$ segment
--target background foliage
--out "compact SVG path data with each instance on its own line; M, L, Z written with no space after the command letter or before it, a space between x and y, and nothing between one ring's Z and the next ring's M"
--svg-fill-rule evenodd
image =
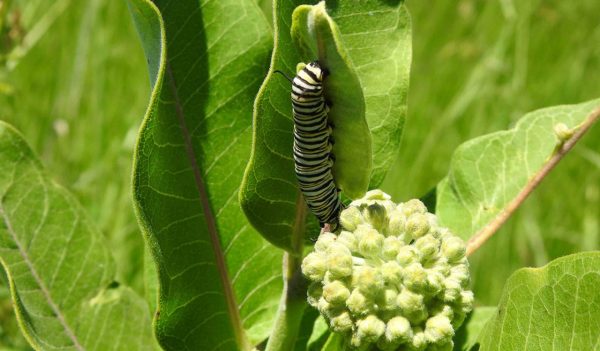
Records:
M448 171L449 157L458 144L479 135L510 127L525 113L541 107L582 102L600 96L598 86L592 78L600 73L600 48L589 44L600 39L600 25L589 13L598 10L599 4L589 1L567 4L556 1L443 1L430 8L422 2L409 0L408 4L413 20L413 63L409 93L409 111L398 162L383 186L397 199L423 196ZM470 258L475 280L474 293L481 304L496 304L508 275L521 266L538 266L557 257L583 250L599 249L600 240L600 129L596 125L558 166L498 233L476 254ZM493 262L493 269L477 262Z
M512 126L517 118L526 112L540 107L585 101L600 96L596 78L600 72L600 28L595 14L600 6L596 0L585 0L569 3L556 0L437 1L434 6L425 1L407 0L413 23L413 63L407 124L396 165L385 180L383 188L398 201L421 196L434 186L447 172L450 152L460 143L475 136ZM51 2L39 0L14 0L13 5L21 14L18 23L12 20L4 24L23 28L23 50L0 69L0 117L20 130L58 182L73 191L106 237L118 263L118 279L143 293L142 274L143 254L142 239L133 211L130 188L132 147L148 100L150 86L144 56L125 1L93 0L88 1L62 0ZM527 265L540 265L554 258L577 251L596 249L600 246L600 129L596 126L558 167L499 233L476 254L472 263L475 274L475 293L480 304L497 304L506 278L516 268ZM4 300L0 304L0 343L4 348L26 348L16 332L9 304ZM0 299L8 297L3 290Z

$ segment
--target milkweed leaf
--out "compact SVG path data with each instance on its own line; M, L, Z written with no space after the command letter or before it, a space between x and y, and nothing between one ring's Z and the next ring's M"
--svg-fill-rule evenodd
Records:
M269 25L254 0L225 0L201 2L194 0L130 0L130 7L148 60L153 91L136 147L133 184L136 209L158 273L158 313L155 322L155 331L162 347L168 350L245 350L266 337L274 318L281 288L281 252L267 242L247 223L237 200L242 174L250 153L252 101L265 74L271 42Z
M316 220L312 214L308 214L304 200L300 197L295 175L292 155L293 131L289 82L273 73L276 69L293 75L299 62L311 60L305 52L299 52L291 34L293 10L303 2L276 0L274 4L274 33L275 41L270 70L255 101L254 120L253 150L249 164L246 170L240 196L243 209L250 222L262 235L275 245L290 250L293 246L292 239L297 231L307 231L305 238L314 238L319 232ZM371 0L358 2L326 1L326 10L339 29L338 45L344 48L360 82L365 108L365 113L372 139L372 166L369 188L375 188L380 184L397 152L405 117L411 53L410 30L410 18L402 1L388 1Z
M324 81L324 90L326 99L331 106L328 113L328 120L334 125L332 134L335 141L332 151L335 159L333 170L335 182L345 195L352 199L356 199L362 197L368 189L371 173L372 163L371 138L365 115L365 101L359 79L341 42L341 35L334 21L326 12L325 3L322 2L314 6L304 5L297 7L293 13L291 32L292 38L299 50L302 61L309 61L318 58L320 64L328 70L329 74Z
M484 327L478 339L481 351L500 350L504 351L519 350L597 350L600 346L600 294L597 293L600 282L600 252L586 252L559 258L540 268L523 268L512 274L505 285L497 311Z
M511 213L520 203L524 191L531 191L539 177L559 148L571 139L582 126L597 116L600 105L600 99L575 105L558 106L538 110L527 114L510 130L497 132L473 139L459 146L453 154L449 174L437 187L437 202L436 213L445 226L465 240ZM565 139L558 138L556 127L560 125L564 125L574 133Z
M144 300L132 290L115 282L115 263L102 235L90 221L77 201L63 188L52 181L20 134L7 124L0 122L0 226L0 262L6 274L18 322L28 342L38 350L122 350L159 349L151 331L150 313Z

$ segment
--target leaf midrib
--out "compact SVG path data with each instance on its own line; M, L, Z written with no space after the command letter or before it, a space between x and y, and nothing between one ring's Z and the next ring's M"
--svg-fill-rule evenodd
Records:
M67 322L62 312L52 297L49 290L45 285L28 255L26 250L23 247L18 239L17 234L12 225L12 223L5 210L3 201L0 201L0 213L6 226L7 231L15 243L20 254L31 273L31 275L38 285L43 295L65 332L69 339L73 342L73 346L78 350L85 350L78 340L77 337Z
M175 111L184 142L187 157L194 174L194 179L206 224L207 229L214 254L216 265L222 285L229 315L238 346L243 346L247 344L241 323L241 319L229 277L225 260L219 237L216 220L211 207L203 177L194 151L190 131L186 123L182 104L179 96L176 82L171 67L170 63L166 63L165 69L174 100Z

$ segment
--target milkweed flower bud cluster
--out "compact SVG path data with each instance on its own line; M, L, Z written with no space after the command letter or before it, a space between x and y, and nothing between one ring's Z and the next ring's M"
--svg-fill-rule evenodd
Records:
M378 190L367 192L364 198L354 201L340 214L340 227L336 233L323 232L314 246L314 251L307 255L302 264L302 271L311 282L308 292L308 303L318 309L328 322L331 329L346 336L349 343L354 348L364 350L375 348L383 350L453 350L452 337L472 307L474 294L467 289L470 277L463 241L438 225L436 215L428 213L424 204L419 199L397 204L393 203L388 195Z

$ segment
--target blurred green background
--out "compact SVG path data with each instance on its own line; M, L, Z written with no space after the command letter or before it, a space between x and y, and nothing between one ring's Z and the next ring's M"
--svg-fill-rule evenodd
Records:
M145 59L128 11L126 1L96 0L0 0L0 118L16 126L25 136L56 180L74 193L105 235L119 264L119 280L143 293L143 242L132 207L130 184L132 153L137 131L144 114L150 91ZM413 19L413 64L407 124L396 164L382 187L398 201L424 195L446 174L452 150L463 141L487 133L511 127L524 113L541 107L579 102L600 97L600 2L596 0L561 1L509 0L444 0L432 1L406 0ZM493 304L498 300L504 281L512 271L523 266L539 266L554 258L577 251L599 249L600 242L600 126L596 126L559 165L500 232L473 257L471 263L475 276L474 288L479 304ZM0 292L0 349L26 349L23 339L18 336L7 294L5 287Z

